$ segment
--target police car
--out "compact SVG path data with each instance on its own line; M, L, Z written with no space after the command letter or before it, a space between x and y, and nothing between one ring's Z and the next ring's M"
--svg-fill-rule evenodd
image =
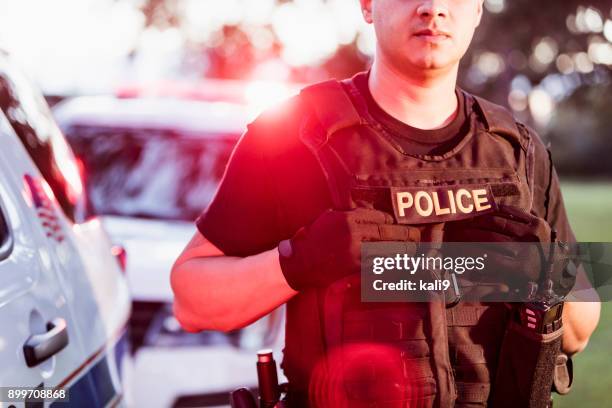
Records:
M48 406L103 407L129 404L122 381L126 359L126 325L130 310L129 296L126 282L117 260L111 255L111 244L98 219L87 217L82 205L82 188L74 160L42 97L14 67L6 54L0 53L0 193L0 367L0 406ZM42 169L55 181L61 180L64 184L55 186L60 195L56 196L50 182L41 174ZM37 163L33 159L32 153L37 153Z
M54 116L82 165L86 194L113 242L125 247L127 253L126 272L133 302L133 312L130 323L130 341L134 356L134 397L138 405L153 407L187 404L202 406L215 406L227 402L229 391L241 385L255 386L254 350L264 347L271 347L280 352L283 340L284 314L278 311L248 327L228 334L218 332L184 333L172 313L173 294L170 285L170 271L173 263L194 233L194 220L212 199L234 146L253 113L246 106L234 103L159 97L118 98L114 96L84 96L67 99L53 107Z
M68 99L53 107L54 116L82 165L86 193L93 212L97 214L114 243L124 246L127 254L126 273L133 301L134 311L131 322L132 346L137 349L151 337L148 333L159 319L160 314L171 316L166 310L174 298L169 283L172 264L194 232L194 220L212 198L234 145L245 127L247 120L244 108L234 104L151 98L136 98L124 99L111 96L82 96Z

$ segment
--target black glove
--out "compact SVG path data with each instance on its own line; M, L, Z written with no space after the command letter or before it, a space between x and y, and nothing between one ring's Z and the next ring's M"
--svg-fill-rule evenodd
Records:
M348 211L326 210L311 224L298 230L292 238L281 242L278 247L281 269L287 281L292 288L298 291L311 287L325 287L337 280L360 271L361 255L361 241L391 241L418 242L421 234L416 227L394 224L393 216L377 210L360 208Z
M446 224L444 240L448 242L477 242L482 244L461 246L461 254L458 247L445 251L446 255L453 251L452 256L481 256L487 254L486 266L484 273L489 276L480 276L476 273L466 276L468 280L480 280L488 283L497 282L507 285L508 289L514 291L518 290L526 294L530 289L529 282L538 283L548 267L550 246L555 245L555 255L553 259L553 276L559 277L569 261L569 256L563 256L563 247L556 242L551 242L552 235L550 225L543 219L513 207L501 205L498 211L470 219Z

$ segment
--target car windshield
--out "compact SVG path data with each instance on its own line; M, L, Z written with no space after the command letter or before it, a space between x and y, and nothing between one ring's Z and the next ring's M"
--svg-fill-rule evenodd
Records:
M223 174L227 162L239 135L195 134L173 130L145 129L126 129L78 125L65 129L66 135L76 155L82 162L85 176L86 190L95 213L101 215L112 215L172 220L193 221L209 203Z

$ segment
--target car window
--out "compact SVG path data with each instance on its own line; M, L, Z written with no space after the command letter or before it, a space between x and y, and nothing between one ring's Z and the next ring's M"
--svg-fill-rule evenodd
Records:
M59 129L55 123L50 111L41 93L32 86L22 73L12 67L5 58L0 58L0 107L8 119L12 127L52 190L64 213L73 221L81 222L85 217L86 205L82 191L82 183L77 164L71 151Z
M209 203L223 174L227 162L239 135L210 135L182 133L175 130L143 129L123 129L81 125L65 128L67 138L84 169L87 195L96 214L128 216L173 220L193 221Z

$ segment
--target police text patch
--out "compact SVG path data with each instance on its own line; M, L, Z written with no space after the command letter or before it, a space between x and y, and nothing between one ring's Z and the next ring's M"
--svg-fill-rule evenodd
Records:
M438 222L454 221L469 218L491 212L497 209L490 185L469 185L436 187L393 187L391 192L395 218L399 224L418 224Z

